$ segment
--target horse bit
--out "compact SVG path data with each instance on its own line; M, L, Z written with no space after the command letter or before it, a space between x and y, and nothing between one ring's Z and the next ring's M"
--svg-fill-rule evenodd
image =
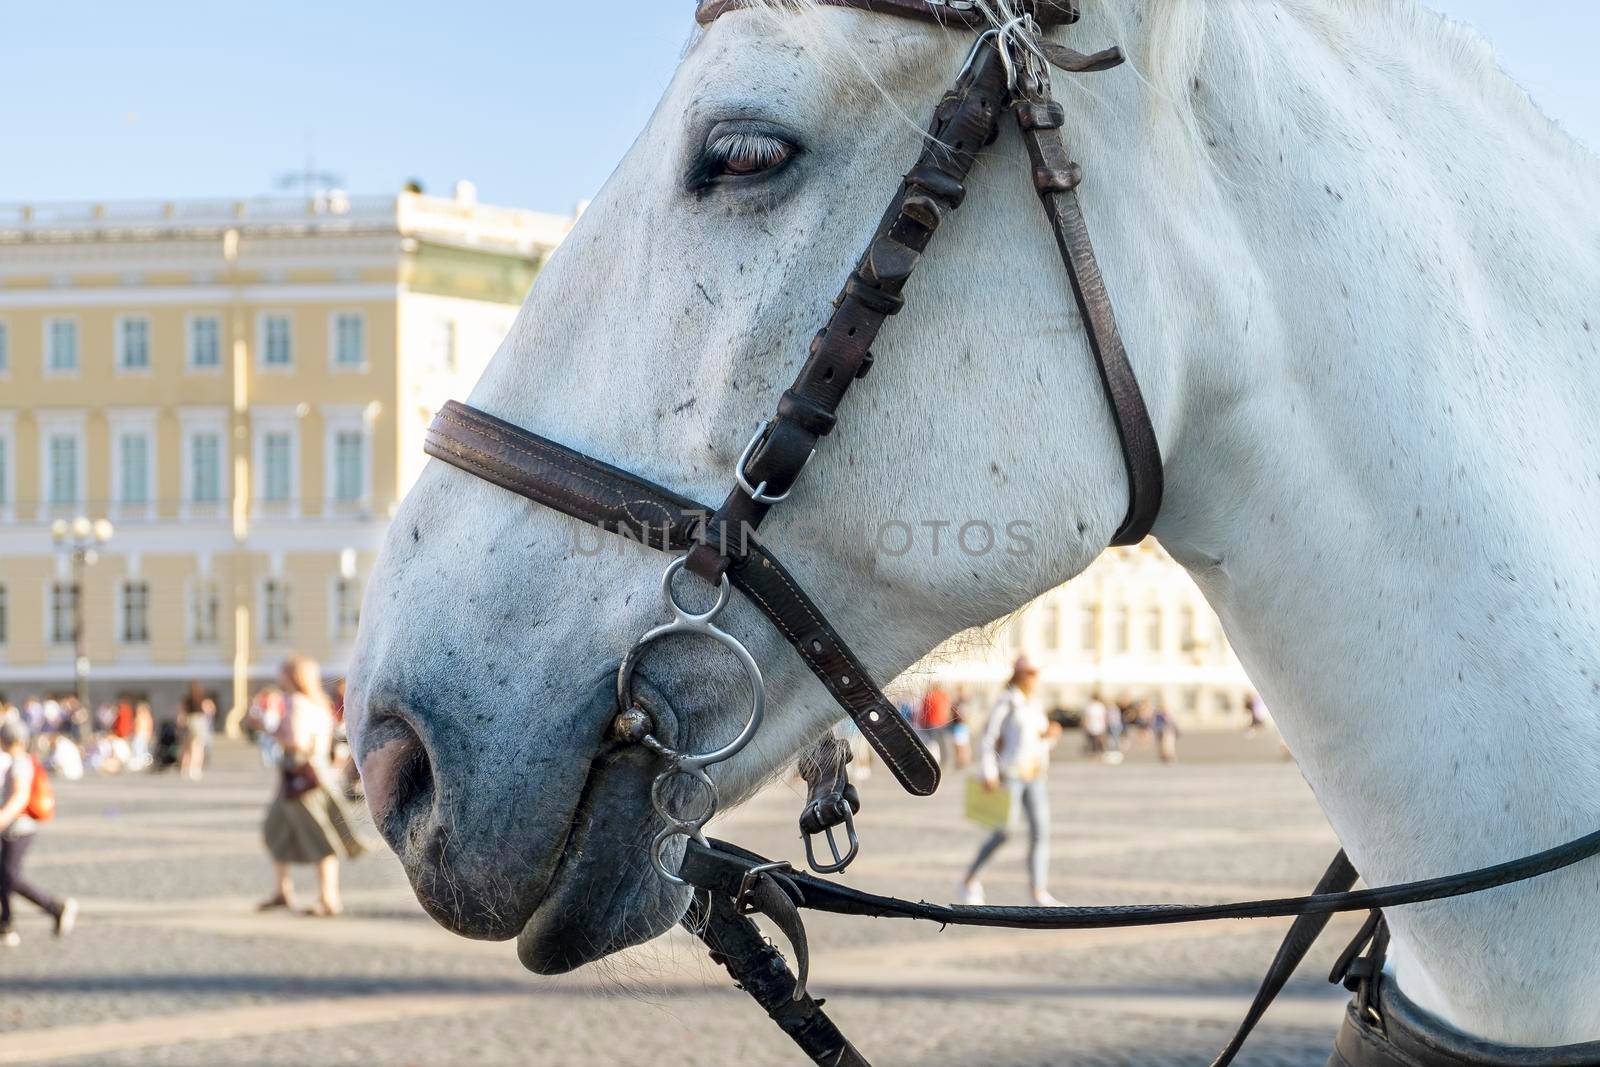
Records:
M1367 911L1369 919L1334 973L1357 995L1345 1023L1355 1042L1375 1049L1410 1009L1398 990L1381 983L1387 932L1378 909L1482 891L1560 869L1600 852L1600 833L1498 867L1398 886L1351 891L1359 875L1341 851L1311 897L1234 904L1032 908L930 905L863 893L705 836L720 799L708 768L733 758L757 735L765 716L766 688L759 663L737 638L717 625L736 587L763 613L829 691L904 788L916 795L930 795L940 782L937 763L826 617L755 534L767 513L787 499L820 443L834 428L845 393L875 365L870 347L885 323L906 303L902 291L943 220L960 206L979 153L999 136L1002 115L1012 113L1030 158L1033 180L1058 246L1123 456L1129 490L1129 509L1110 544L1136 545L1150 532L1161 506L1163 475L1159 445L1116 324L1076 192L1084 178L1060 139L1066 111L1052 97L1049 68L1077 74L1110 70L1123 62L1120 49L1084 54L1046 39L1044 31L1079 21L1073 0L1029 0L998 12L989 0L815 0L820 4L906 18L978 33L956 82L936 107L919 159L907 173L774 416L755 431L735 466L735 486L716 509L453 400L437 414L424 446L430 455L566 515L675 556L660 583L672 619L640 636L618 667L613 742L641 744L662 760L650 797L662 824L649 852L658 876L693 893L686 925L710 946L714 957L818 1065L868 1065L806 990L809 953L799 909L938 921L942 923L1046 929L1104 928L1248 917L1296 917L1240 1029L1214 1067L1229 1063L1335 912ZM737 736L709 752L683 752L656 737L656 722L632 683L646 650L677 634L709 638L735 655L750 685L751 705ZM829 737L801 762L811 792L800 823L809 865L821 875L844 871L860 848L853 819L860 802L845 773L849 748ZM672 583L685 569L713 585L717 599L701 612L680 602ZM747 916L760 911L779 926L795 951L797 976ZM760 0L701 0L695 17L705 27ZM1351 1060L1352 1067L1409 1063L1399 1057ZM681 837L686 842L678 868L672 870L668 849ZM831 859L820 861L811 842L823 834ZM842 850L832 831L842 825L848 841Z

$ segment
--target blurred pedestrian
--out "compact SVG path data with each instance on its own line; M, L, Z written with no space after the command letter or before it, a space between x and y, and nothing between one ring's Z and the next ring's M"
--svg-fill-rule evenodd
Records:
M295 655L283 664L279 678L286 699L277 737L283 752L279 789L268 810L262 833L274 867L276 892L260 905L260 910L295 907L291 865L316 864L318 874L319 902L300 914L317 917L336 917L343 911L339 887L339 858L356 858L364 852L337 788L331 764L335 722L316 661Z
M182 737L182 754L180 758L180 774L184 777L196 781L202 777L216 709L215 703L205 691L201 683L196 681L191 683L188 692L183 698L180 705L180 729Z
M21 896L53 917L55 936L63 937L71 933L77 919L78 905L74 899L57 900L36 887L26 879L24 872L25 859L40 825L53 815L53 806L43 769L28 751L29 733L20 718L8 718L0 723L0 947L14 948L20 945L21 939L15 928L12 907L13 896Z
M931 742L936 749L941 765L948 766L953 760L952 741L949 735L952 703L950 695L940 686L935 684L926 691L919 707L916 724L926 742Z
M129 768L135 770L147 770L154 761L155 723L152 707L148 701L138 701L134 708L133 731L130 743L131 753Z
M1161 762L1166 763L1176 762L1179 731L1176 721L1163 705L1157 705L1152 716L1152 729L1155 737L1158 754Z
M970 713L971 703L964 688L957 687L951 703L951 720L949 731L956 769L964 768L971 763L972 757L971 730L967 718Z
M1245 703L1247 718L1247 723L1245 734L1247 739L1253 738L1270 723L1270 713L1258 693L1252 693L1247 696Z
M984 903L984 893L977 875L1009 837L1009 826L1020 806L1029 824L1028 871L1032 901L1039 906L1055 906L1059 903L1047 891L1050 810L1047 785L1050 750L1061 733L1061 727L1046 716L1034 697L1040 672L1026 657L1018 657L1006 688L989 715L979 746L984 788L991 792L1003 788L1012 796L1009 824L996 828L980 848L967 873L962 886L964 902L975 905Z
M1107 736L1110 710L1100 691L1095 691L1085 707L1082 718L1082 726L1089 755L1102 759L1108 751Z

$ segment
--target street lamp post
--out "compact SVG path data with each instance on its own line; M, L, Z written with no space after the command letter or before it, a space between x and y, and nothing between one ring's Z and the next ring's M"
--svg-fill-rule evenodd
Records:
M114 535L114 526L106 519L93 520L81 515L72 520L58 519L52 525L52 538L57 547L70 553L73 585L73 635L75 652L74 671L76 694L81 713L92 725L93 719L89 698L90 665L85 618L87 568L98 561L98 552Z

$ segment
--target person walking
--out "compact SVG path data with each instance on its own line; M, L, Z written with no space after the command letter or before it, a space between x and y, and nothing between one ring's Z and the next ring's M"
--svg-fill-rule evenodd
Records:
M180 773L183 777L198 781L202 776L216 708L215 702L206 694L200 682L192 682L180 705L180 724L183 735Z
M1159 758L1162 763L1172 763L1177 761L1177 746L1179 731L1176 721L1163 705L1157 705L1152 718L1152 728L1156 741Z
M358 857L366 850L354 832L331 766L335 719L316 662L304 656L294 656L284 663L279 673L285 701L277 738L282 750L280 785L263 824L263 837L274 867L275 893L260 905L260 910L293 909L292 864L315 864L318 870L319 903L300 914L316 917L337 917L343 910L339 887L339 859Z
M1049 720L1034 698L1040 671L1025 656L1017 658L1008 684L991 712L979 744L979 756L985 789L991 792L1003 788L1011 794L1011 820L1020 806L1030 826L1028 865L1031 897L1035 905L1048 907L1059 905L1046 889L1049 857L1049 804L1047 784L1050 751L1061 732L1060 725ZM977 875L1009 837L1009 825L997 828L978 850L961 887L965 904L984 904L984 892Z
M17 718L9 717L0 722L0 947L16 948L22 941L15 928L12 906L13 896L21 896L53 917L56 937L65 937L72 932L77 919L78 903L71 898L57 900L33 885L24 875L25 859L42 819L49 816L37 809L35 776L43 773L28 752L29 735L26 726Z
M1082 725L1090 755L1099 758L1104 758L1108 750L1107 743L1109 708L1102 695L1097 690L1092 695L1083 712Z

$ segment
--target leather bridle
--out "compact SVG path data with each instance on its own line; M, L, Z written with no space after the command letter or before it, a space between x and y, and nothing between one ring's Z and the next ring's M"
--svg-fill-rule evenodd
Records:
M758 429L735 467L735 486L715 509L464 404L448 402L431 425L424 448L434 457L564 514L675 556L661 582L672 620L644 634L625 656L617 678L618 712L613 739L647 746L663 759L651 796L663 825L651 852L660 876L696 891L688 923L741 984L819 1065L867 1064L804 990L808 951L799 908L976 924L1042 928L1088 928L1273 915L1298 916L1242 1028L1217 1064L1227 1064L1335 911L1371 910L1372 916L1338 972L1374 1014L1386 935L1378 909L1469 893L1545 874L1600 853L1600 833L1498 867L1402 886L1348 893L1358 875L1341 852L1312 897L1231 905L1044 909L940 907L860 894L704 836L718 799L708 768L734 756L760 730L766 692L760 666L740 641L715 625L736 587L759 609L816 675L907 791L927 796L939 785L939 767L823 612L756 535L767 514L789 496L819 445L836 428L849 387L875 366L871 348L887 320L905 307L904 288L944 220L961 205L978 153L996 140L1007 111L1017 124L1032 163L1032 180L1057 243L1120 444L1129 490L1129 506L1111 544L1135 545L1148 535L1160 510L1164 477L1157 438L1120 336L1077 195L1083 174L1062 143L1063 109L1052 97L1049 67L1078 74L1109 69L1123 61L1117 49L1086 55L1045 39L1043 31L1077 22L1078 10L1069 0L1027 0L1020 16L1001 16L989 0L814 0L819 3L979 32L955 85L938 103L921 154L905 176L772 418ZM648 706L633 693L633 676L644 650L670 634L693 634L720 642L737 657L751 685L752 706L738 737L711 752L688 754L662 741ZM856 854L852 815L860 804L843 772L847 756L836 752L819 762L802 825L812 866L822 873L842 870ZM690 611L678 602L671 583L684 569L714 584L720 595L710 611ZM798 980L745 915L759 910L776 920L797 951ZM759 0L702 0L695 17L704 26ZM818 864L809 835L828 832L835 862ZM698 782L698 807L684 813L682 776ZM830 833L839 824L850 830L850 853L841 854ZM674 872L667 851L680 837L688 841Z

